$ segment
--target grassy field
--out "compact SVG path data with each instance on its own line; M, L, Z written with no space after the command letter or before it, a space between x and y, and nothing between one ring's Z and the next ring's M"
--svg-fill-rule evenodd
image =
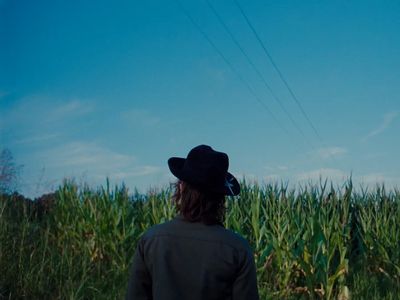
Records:
M227 198L226 227L239 233L249 240L254 250L261 299L400 299L400 191L386 191L382 186L370 191L354 191L351 182L346 183L343 188L334 188L326 184L310 185L291 190L283 185L251 185L243 181L241 195L233 199ZM86 187L79 188L72 182L65 182L55 194L35 203L28 201L17 195L0 196L0 299L122 299L125 293L130 266L137 240L146 229L155 224L171 219L176 213L170 201L171 191L167 189L142 195L137 193L130 196L124 186L111 188L108 184L97 189Z

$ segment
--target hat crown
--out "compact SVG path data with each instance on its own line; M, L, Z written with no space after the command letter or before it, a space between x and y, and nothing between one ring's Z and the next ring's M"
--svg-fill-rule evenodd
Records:
M187 157L187 162L197 166L197 167L206 169L207 168L212 168L216 171L227 172L229 165L229 159L227 154L213 150L210 146L205 145L201 145L192 149L189 153Z
M229 164L229 159L227 154L222 152L216 151L207 145L200 145L190 150L186 158L170 158L168 162L172 173L180 179L196 186L202 189L210 191L219 192L232 195L239 193L240 189L239 185L234 177L228 172Z

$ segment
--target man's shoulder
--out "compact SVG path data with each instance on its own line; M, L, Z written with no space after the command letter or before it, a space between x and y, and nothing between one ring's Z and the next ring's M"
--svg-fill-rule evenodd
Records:
M150 239L157 236L161 234L167 234L170 230L171 224L173 221L174 220L170 220L159 224L156 224L150 227L143 233L142 238L143 239Z
M221 241L222 239L226 244L239 250L251 251L251 248L249 242L242 236L238 233L230 229L224 228L221 227L220 232Z

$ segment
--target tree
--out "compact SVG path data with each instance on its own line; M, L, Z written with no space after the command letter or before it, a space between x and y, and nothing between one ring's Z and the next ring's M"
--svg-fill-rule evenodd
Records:
M5 148L0 153L0 193L11 193L15 191L17 187L17 183L19 174L22 168L22 165L17 165L11 152L9 149Z

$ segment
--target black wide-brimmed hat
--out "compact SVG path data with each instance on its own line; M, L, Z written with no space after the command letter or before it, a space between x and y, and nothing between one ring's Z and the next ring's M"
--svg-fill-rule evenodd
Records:
M228 154L213 150L210 146L204 145L199 145L191 150L188 154L186 158L172 157L167 161L172 174L176 176L179 179L195 186L202 190L209 192L219 193L227 195L237 195L240 191L240 185L234 176L228 172L229 162Z

